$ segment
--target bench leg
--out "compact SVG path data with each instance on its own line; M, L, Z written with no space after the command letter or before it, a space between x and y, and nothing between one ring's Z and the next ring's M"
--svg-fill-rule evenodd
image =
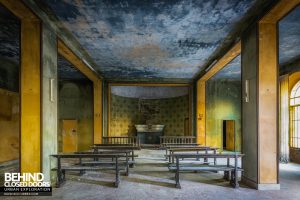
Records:
M58 189L65 180L65 170L62 170L61 167L61 161L60 157L58 157L57 162L57 181L56 186Z
M57 179L56 186L58 189L61 185L64 179L63 176L64 178L63 173L61 170L57 170Z
M136 161L133 159L135 159L134 156L134 151L131 152L132 158L132 162ZM134 167L134 163L132 163L131 165L130 163L130 168L133 168Z
M177 156L176 161L176 167L175 180L176 182L175 187L181 189L181 186L179 180L179 159Z
M129 174L129 166L128 162L129 160L127 152L126 155L126 171L125 176L128 176Z
M224 171L224 179L228 181L229 181L229 171Z
M119 171L118 160L118 156L117 158L116 156L115 161L116 159L115 166L116 164L115 169L116 176L114 185L116 186L114 187L118 187L119 185L120 180L119 179Z
M234 173L234 186L235 188L239 188L238 177L238 171L236 170L232 173Z
M165 158L167 161L168 159L168 149L166 149Z
M235 158L235 170L231 173L234 174L234 181L233 179L234 186L233 184L234 188L238 188L239 187L238 178L238 158L236 153Z
M80 175L81 176L85 174L86 171L84 170L80 170L79 176Z
M172 163L174 163L174 152L172 152L171 156L172 154Z
M231 185L235 188L239 188L239 186L237 172L236 170L235 170L231 172L231 182L230 180Z
M230 180L229 176L230 177L229 175L230 171L224 171L224 179L225 179L229 181ZM227 166L228 168L230 164L230 160L228 157L227 159Z

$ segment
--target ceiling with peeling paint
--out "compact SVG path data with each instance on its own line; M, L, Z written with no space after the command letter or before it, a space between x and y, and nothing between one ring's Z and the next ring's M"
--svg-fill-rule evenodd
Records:
M183 87L174 87L154 86L112 86L111 89L111 93L115 95L132 98L147 99L156 99L171 98L188 95L189 93L189 87L181 86Z
M58 76L60 80L90 80L76 68L67 60L63 57L59 55L58 58Z
M16 17L0 4L0 27L1 25L0 34L0 56L8 58L15 62L19 62L20 39L20 22L17 17Z
M282 64L289 62L289 61L299 57L300 55L300 6L298 6L291 12L280 21L279 24L278 28L279 32L279 63Z
M175 82L189 82L198 72L202 70L209 58L222 44L228 34L254 4L254 0L208 0L198 1L170 0L161 1L155 0L146 1L140 0L121 1L111 0L94 1L44 0L46 4L64 25L75 37L97 64L96 70L108 80L129 81L162 81L171 80ZM279 63L283 64L300 57L300 20L300 6L279 22ZM19 63L20 21L10 13L7 9L0 5L0 56ZM60 77L67 79L84 79L85 77L73 68L70 63L59 57L58 62ZM213 78L238 78L238 64L239 60L235 60Z
M212 77L211 76L210 80L221 80L223 79L236 81L241 80L241 56L239 55L229 63L222 69L218 72Z
M241 19L253 4L255 0L209 0L197 1L171 0L161 1L155 0L147 1L143 0L111 1L85 1L57 0L45 0L46 3L63 23L66 28L70 30L79 42L94 60L97 64L97 69L106 79L115 79L127 81L131 80L174 79L186 81L191 80L207 60L212 53L217 49L236 23Z

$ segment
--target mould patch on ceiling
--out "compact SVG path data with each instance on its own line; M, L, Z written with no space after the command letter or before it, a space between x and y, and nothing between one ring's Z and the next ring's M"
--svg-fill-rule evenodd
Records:
M156 99L171 98L188 95L189 93L189 88L187 87L164 87L158 86L160 87L150 86L112 86L111 89L111 93L115 95L132 98L147 99Z
M300 56L300 6L298 6L291 12L279 22L279 63L282 64L289 62L289 61L294 59L299 56Z
M11 13L4 7L0 4L0 27L1 25L0 34L0 56L7 58L15 62L19 62L20 41L19 39L20 37L20 21Z
M59 55L58 58L58 76L60 80L90 80L85 76L77 69L67 60L63 57Z
M153 0L149 1L141 0L133 0L121 1L117 0L103 1L95 1L45 0L47 4L63 23L65 27L71 31L79 42L95 61L97 65L97 71L101 73L106 79L118 79L126 81L156 78L161 79L187 79L192 80L193 76L198 72L209 57L221 44L233 27L245 14L254 3L254 0L204 0L200 1L196 0L187 1L183 0L167 0L163 1Z
M234 59L227 65L212 77L210 80L232 80L236 81L241 80L241 54Z

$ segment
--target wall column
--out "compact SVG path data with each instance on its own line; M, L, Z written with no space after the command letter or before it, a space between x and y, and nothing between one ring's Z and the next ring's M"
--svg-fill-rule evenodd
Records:
M102 135L103 129L102 124L103 126L102 111L102 80L99 79L99 80L93 82L94 92L94 144L101 144L102 142Z
M196 117L197 129L197 144L206 145L206 82L204 81L199 80L198 82L197 80L197 113Z
M251 186L261 190L280 189L278 182L278 161L277 157L278 124L277 120L278 114L278 103L277 96L278 80L277 53L277 35L276 24L272 23L260 23L250 28L242 38L242 86L243 90L242 115L242 131L243 143L242 152L246 155L243 159L243 165L244 171L242 180L246 183ZM245 96L248 96L247 102ZM248 95L246 93L248 90Z
M56 172L50 170L56 167L56 159L49 156L57 153L57 147L58 113L58 101L57 94L58 90L57 59L57 40L56 36L47 26L43 25L42 34L42 113L41 111L42 119L42 171L44 175L46 181L50 182L54 182L56 178Z
M40 141L41 137L40 133L41 129L41 116L40 118L41 111L41 95L40 84L41 80L40 65L40 36L41 28L39 20L24 20L21 21L21 75L20 104L21 108L20 129L20 169L21 173L25 172L32 173L41 171L41 146Z

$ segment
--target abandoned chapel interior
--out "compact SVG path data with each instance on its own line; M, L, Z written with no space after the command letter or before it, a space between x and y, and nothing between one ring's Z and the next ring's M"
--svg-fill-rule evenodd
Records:
M42 173L45 181L51 183L52 191L46 199L216 199L278 199L293 200L300 199L300 0L77 0L0 0L0 187L4 186L4 173ZM9 199L19 199L19 197L3 197Z

